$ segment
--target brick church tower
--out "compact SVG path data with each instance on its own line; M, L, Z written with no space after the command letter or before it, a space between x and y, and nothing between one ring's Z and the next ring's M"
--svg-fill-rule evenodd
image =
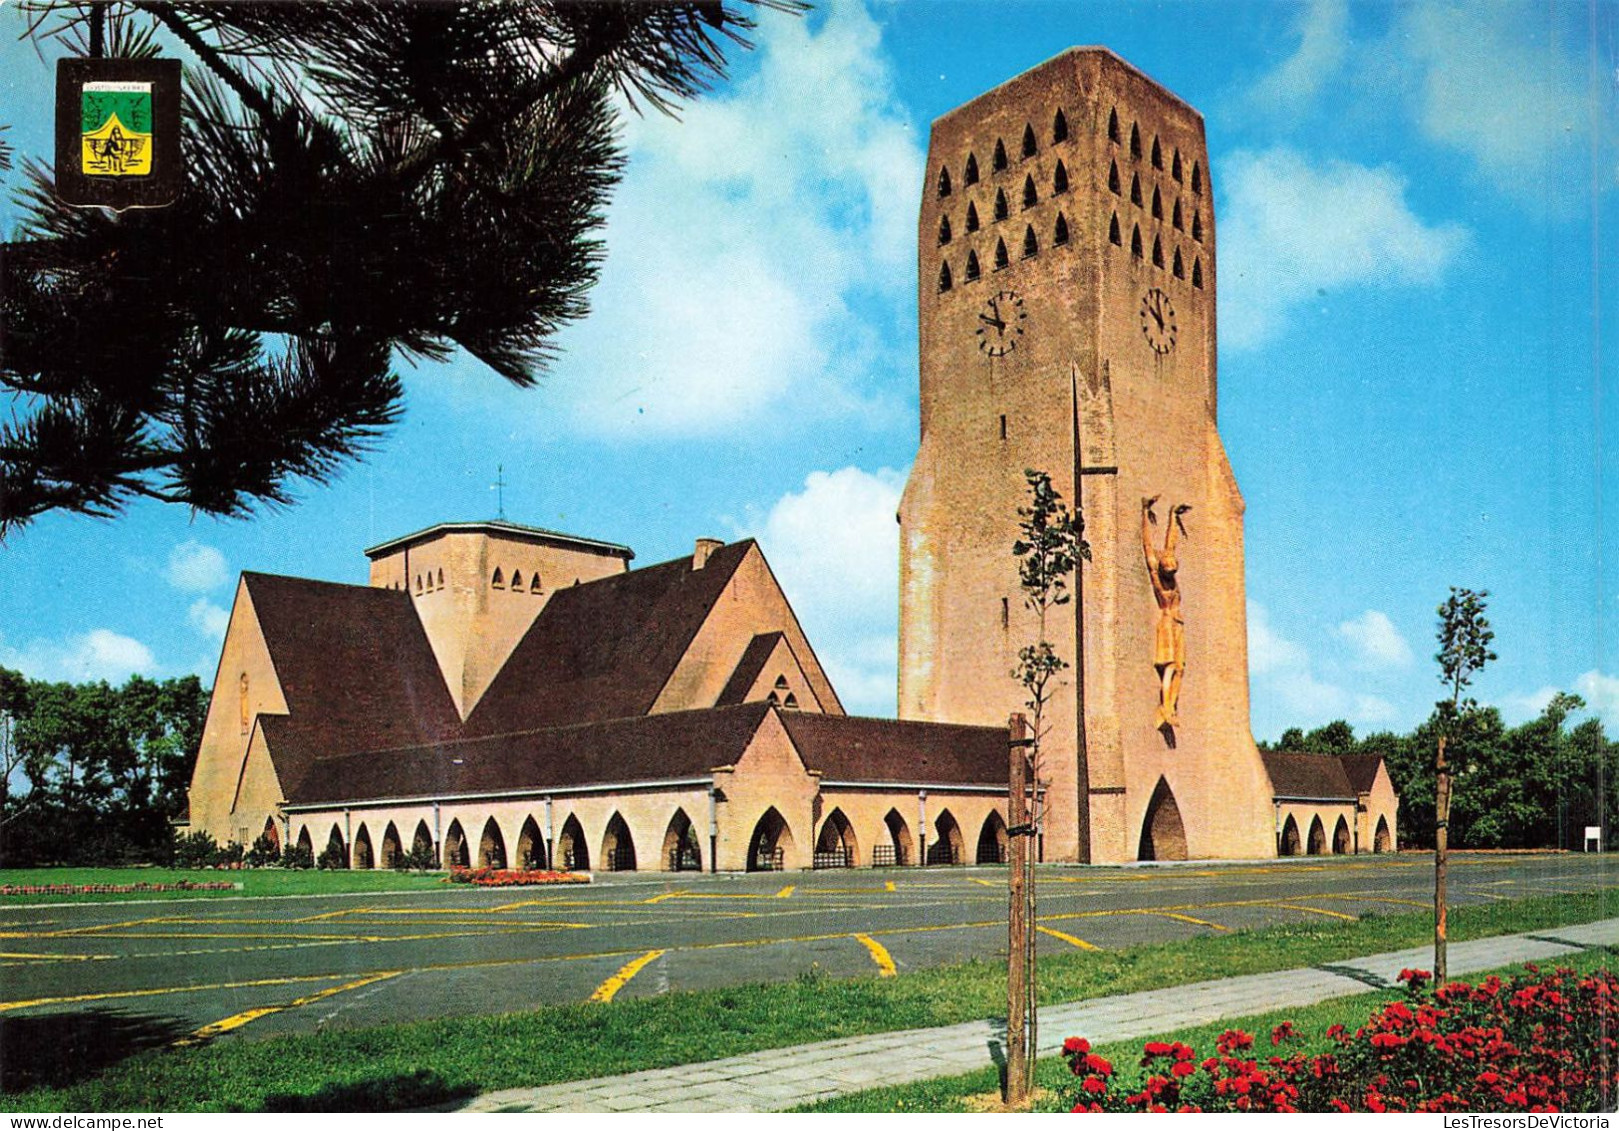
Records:
M1028 468L1046 471L1067 502L1082 508L1093 556L1047 633L1070 667L1048 712L1041 771L1047 794L1045 859L1112 862L1146 858L1257 857L1275 854L1271 786L1250 733L1241 499L1216 427L1215 227L1202 116L1105 49L1072 49L951 112L933 124L919 225L920 445L901 504L900 717L982 725L1003 723L1027 696L1010 675L1019 649L1035 639L1034 617L1022 604L1012 546Z

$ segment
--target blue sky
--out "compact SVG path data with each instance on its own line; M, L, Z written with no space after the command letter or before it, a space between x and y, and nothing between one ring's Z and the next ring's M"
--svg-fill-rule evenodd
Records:
M590 317L561 336L562 356L540 389L519 393L471 360L407 370L408 414L378 453L290 508L231 523L144 503L113 522L49 515L0 544L0 664L52 679L212 673L236 571L250 569L363 583L363 547L441 520L494 516L496 464L505 465L507 518L631 544L643 565L688 553L695 536L758 536L850 710L893 713L897 550L893 510L916 444L915 229L930 120L1072 44L1105 44L1205 113L1220 242L1220 428L1245 497L1254 731L1261 739L1344 716L1362 732L1417 724L1441 692L1432 662L1434 609L1452 584L1489 589L1499 658L1476 688L1513 721L1531 716L1555 689L1576 689L1612 723L1619 711L1619 662L1614 659L1616 530L1599 501L1616 498L1614 463L1600 442L1615 435L1613 350L1602 356L1603 316L1615 312L1617 5L1095 4L911 2L830 4L801 19L764 12L755 52L737 57L732 80L673 120L625 118L629 163L605 229L609 254ZM0 115L21 153L48 157L51 81L9 4L0 14Z

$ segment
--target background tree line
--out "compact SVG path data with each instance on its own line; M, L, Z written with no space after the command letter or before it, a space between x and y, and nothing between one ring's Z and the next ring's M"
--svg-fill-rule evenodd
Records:
M1450 825L1451 846L1458 848L1581 848L1586 825L1602 825L1619 804L1619 744L1607 738L1600 719L1592 716L1570 726L1570 716L1586 706L1579 696L1558 692L1536 719L1508 728L1495 707L1482 707L1465 715L1451 731L1448 754L1455 778ZM1290 727L1268 749L1329 754L1377 754L1384 757L1395 789L1400 794L1399 835L1402 847L1433 847L1435 812L1434 753L1439 722L1437 712L1407 735L1379 731L1357 740L1350 724L1339 719L1310 731Z
M136 675L118 688L103 681L81 684L38 681L0 667L0 847L0 865L169 863L175 848L173 821L185 813L187 792L210 696L194 674L158 682Z

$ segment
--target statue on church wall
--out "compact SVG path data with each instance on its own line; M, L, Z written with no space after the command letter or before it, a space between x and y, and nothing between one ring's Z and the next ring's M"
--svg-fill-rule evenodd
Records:
M1161 552L1154 549L1151 527L1157 523L1154 507L1160 496L1142 499L1141 535L1144 554L1154 595L1159 611L1155 635L1153 663L1160 679L1160 703L1155 716L1155 725L1161 728L1178 726L1178 699L1185 667L1184 619L1182 611L1182 598L1177 581L1178 562L1176 548L1179 536L1186 534L1181 516L1193 508L1188 504L1179 504L1172 509Z

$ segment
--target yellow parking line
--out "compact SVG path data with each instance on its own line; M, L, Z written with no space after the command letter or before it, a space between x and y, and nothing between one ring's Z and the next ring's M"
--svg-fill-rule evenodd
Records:
M789 898L796 889L796 885L788 885L776 893L776 898Z
M371 912L373 908L347 908L290 920L294 923L307 923L357 914Z
M601 984L591 996L589 1000L593 1002L610 1002L619 991L644 967L665 953L663 950L652 950L626 964L614 975Z
M285 1004L251 1009L203 1026L187 1036L174 1041L170 1047L182 1047L205 1043L217 1036L241 1027L261 1017L310 1004L338 994L398 976L403 971L389 971L368 976L297 998Z
M1268 902L1264 905L1285 909L1308 912L1353 922L1358 921L1358 917L1354 915L1292 903L1274 902Z
M303 982L329 980L335 975L329 974L303 975L201 985L186 985L136 990L113 991L5 1002L0 1002L0 1012L49 1005L72 1004L95 1001L135 998L173 994L292 984Z
M885 892L896 892L896 885L894 881L887 881L885 884Z
M678 898L687 894L686 892L677 890L672 892L667 892L642 901L645 904L657 904L672 899Z
M1006 886L992 881L976 877L967 877L972 882L986 887L999 888Z
M1060 940L1083 950L1100 951L1100 947L1077 937L1045 926L1037 926L1036 930L1042 933Z
M61 954L14 952L0 952L0 959L40 960L49 961L74 961L107 960L121 956L101 954Z
M1335 893L1320 893L1311 897L1319 899L1350 900L1385 903L1425 908L1432 908L1432 901L1423 901L1391 897L1381 897L1349 893L1345 894Z
M1148 914L1154 914L1176 920L1210 928L1219 931L1226 931L1230 928L1213 922L1187 915L1174 912L1164 911L1160 912L1144 912Z
M893 958L884 946L869 935L865 934L857 934L852 936L864 945L877 965L880 977L894 977L898 973Z

